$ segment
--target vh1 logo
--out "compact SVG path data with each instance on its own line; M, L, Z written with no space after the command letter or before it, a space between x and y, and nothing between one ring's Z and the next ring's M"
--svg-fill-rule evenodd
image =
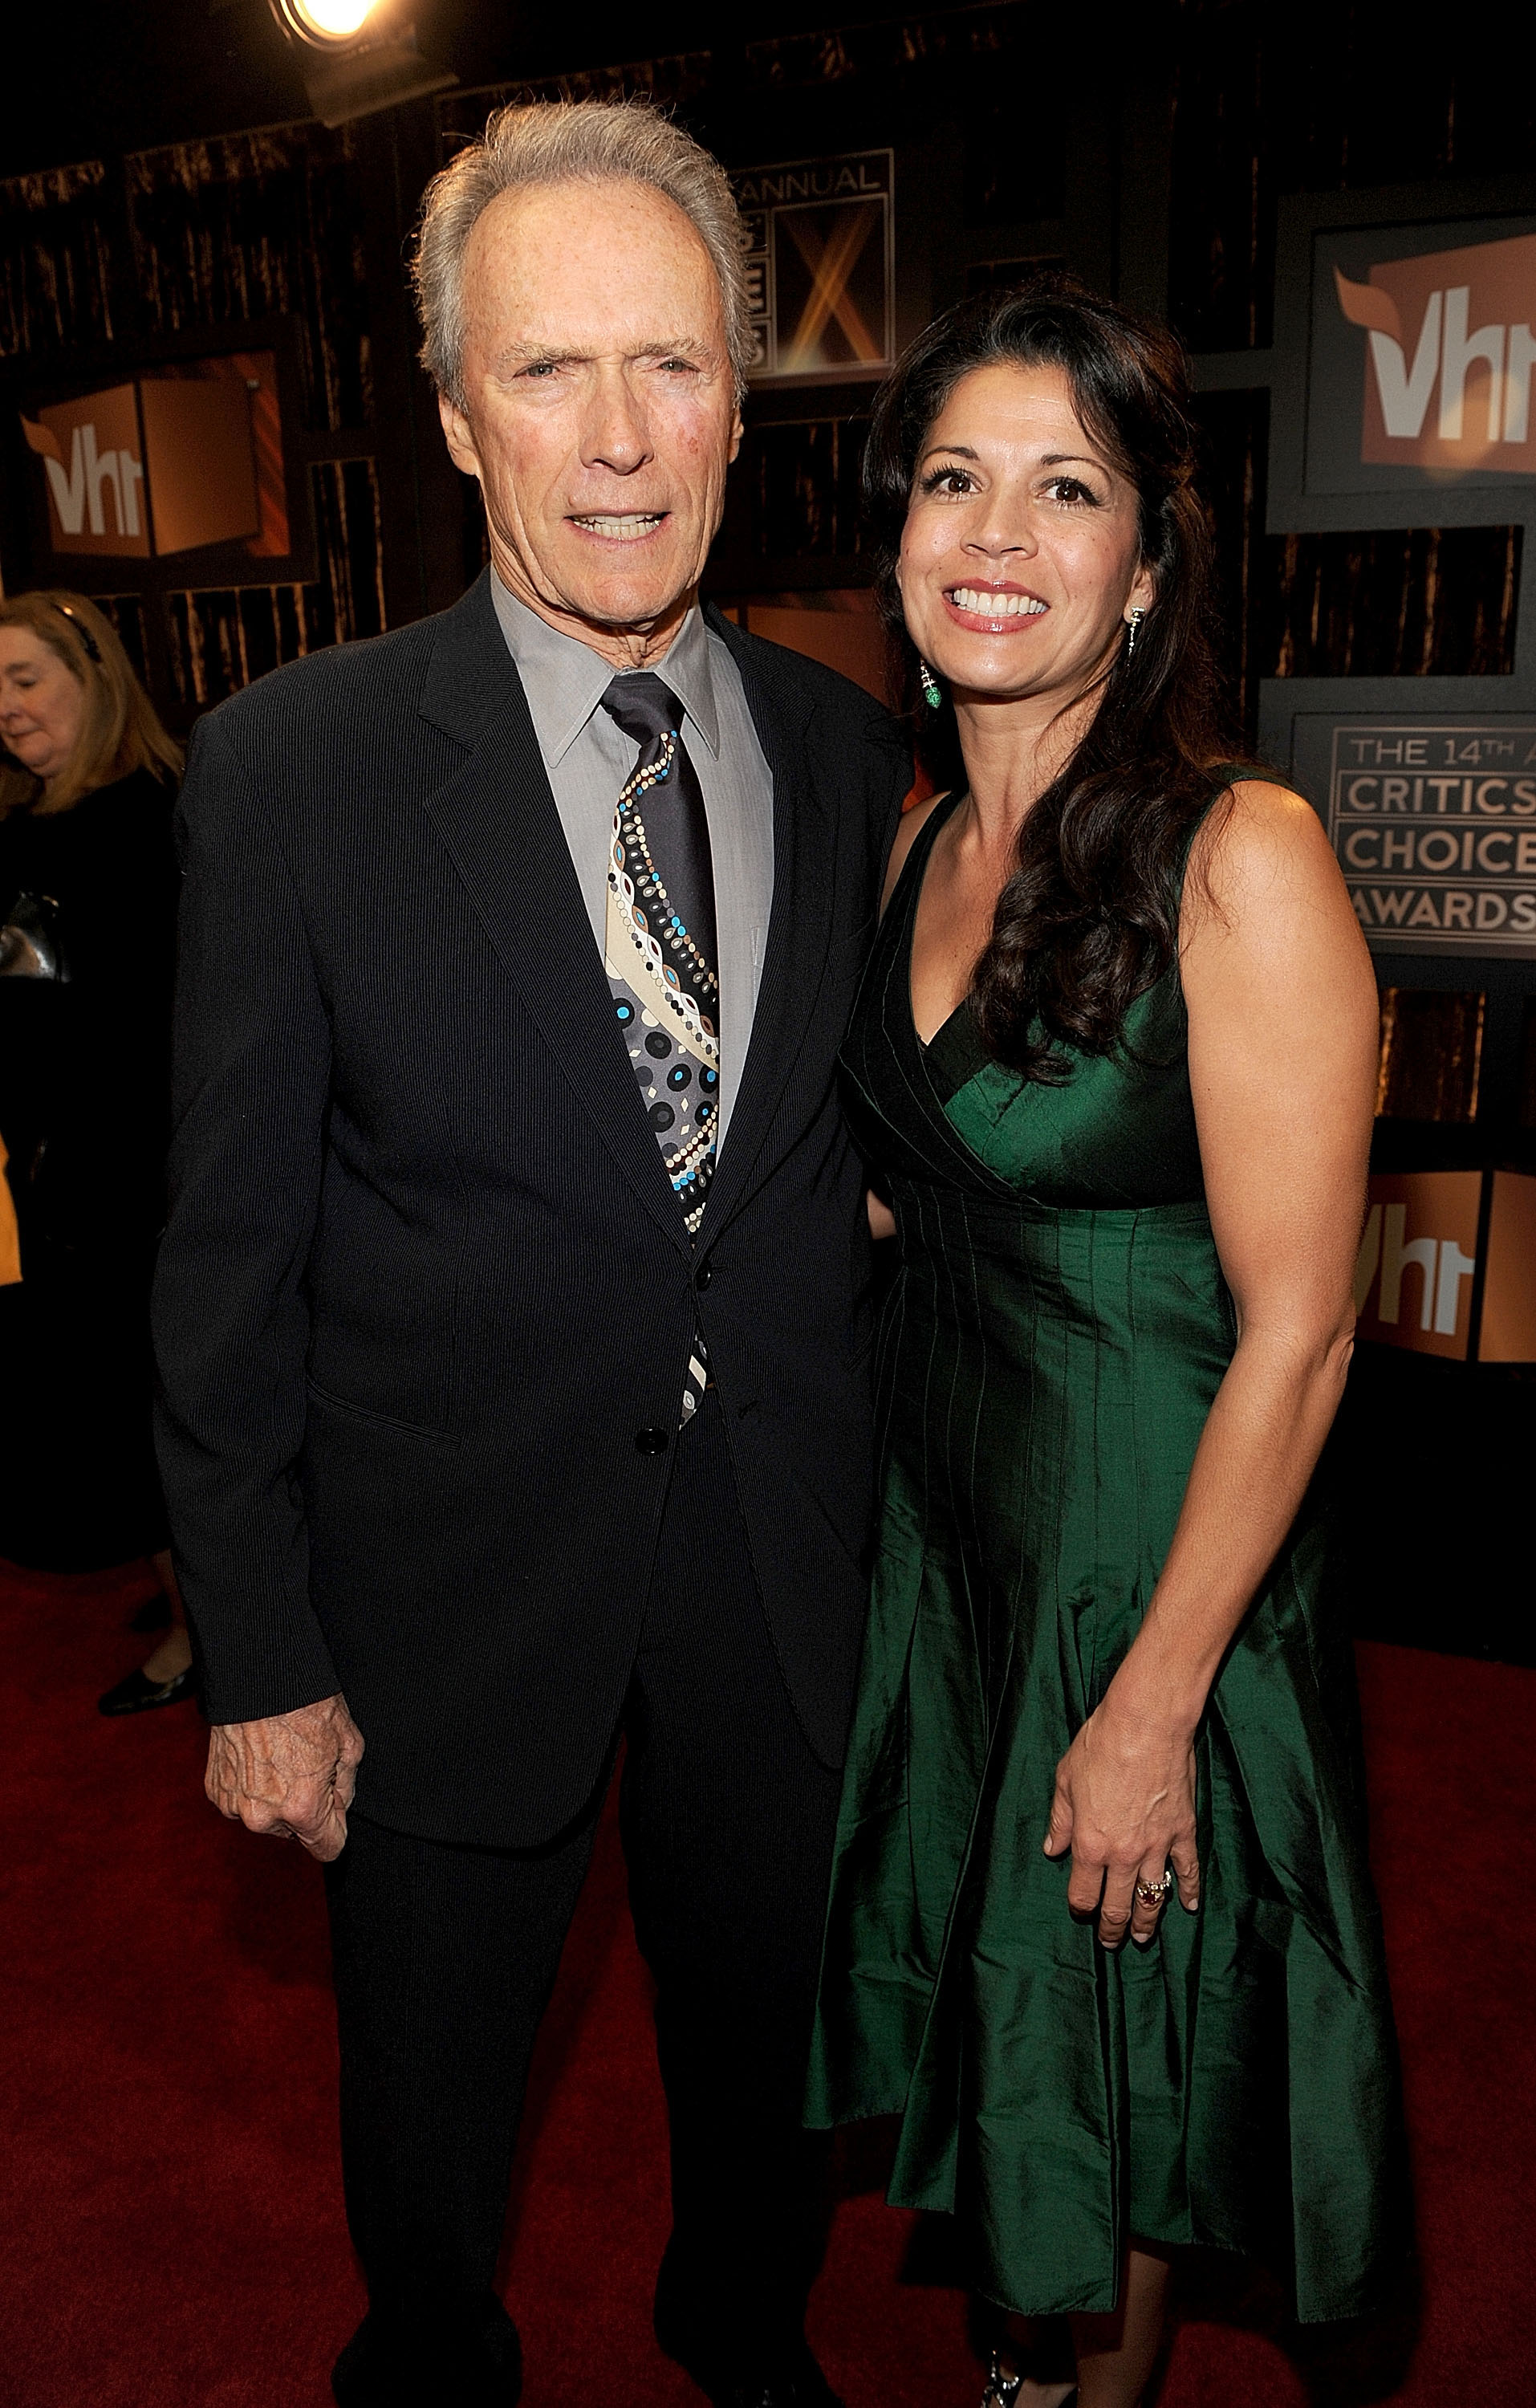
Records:
M1374 265L1361 283L1333 269L1339 306L1346 321L1366 330L1369 366L1365 380L1360 455L1361 462L1430 468L1497 470L1529 474L1536 469L1536 424L1531 412L1531 382L1536 362L1536 235L1526 235Z
M1370 1202L1357 1267L1355 1294L1359 1337L1415 1351L1466 1360L1471 1338L1471 1290L1475 1268L1482 1180L1479 1171L1377 1175L1370 1182Z
M50 547L54 553L145 559L260 536L264 522L252 427L251 380L223 370L223 362L208 364L216 373L143 378L39 409L36 419L22 418L23 433L44 476Z
M1501 1169L1373 1174L1354 1283L1358 1336L1363 1340L1462 1361L1536 1363L1536 1175ZM1482 1232L1483 1283L1478 1329L1472 1327L1473 1297Z

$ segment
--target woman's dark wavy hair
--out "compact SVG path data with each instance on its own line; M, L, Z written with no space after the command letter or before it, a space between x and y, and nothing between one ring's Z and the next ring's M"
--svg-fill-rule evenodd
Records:
M1070 1074L1060 1045L1100 1056L1115 1049L1129 1006L1161 976L1177 953L1182 873L1193 831L1213 793L1214 767L1225 760L1210 633L1214 569L1208 519L1195 486L1198 445L1182 351L1170 334L1097 297L1072 279L1056 273L961 303L938 319L909 349L878 395L864 464L865 498L877 546L877 595L902 653L913 730L925 764L941 786L964 781L954 709L915 709L917 654L904 630L896 574L904 523L927 436L957 382L972 371L995 365L1054 366L1066 373L1082 425L1138 494L1141 556L1156 592L1133 650L1122 644L1101 680L1099 706L1073 754L1022 824L1015 868L997 905L992 935L974 973L971 1003L988 1052L1037 1082L1059 1083Z

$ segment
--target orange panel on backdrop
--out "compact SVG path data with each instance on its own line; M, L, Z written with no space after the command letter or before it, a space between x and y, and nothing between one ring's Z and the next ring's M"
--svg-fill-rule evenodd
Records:
M4 1142L0 1140L0 1286L18 1283L22 1278L18 1226L14 1203L6 1175L7 1153Z
M871 611L811 609L747 603L745 616L750 632L829 666L863 687L883 704L888 704L886 638L883 621Z
M1536 1363L1536 1176L1501 1170L1494 1173L1478 1354L1479 1362Z
M1368 1214L1357 1268L1355 1292L1361 1339L1460 1360L1468 1359L1482 1176L1473 1171L1380 1174L1370 1181Z
M262 523L252 437L251 397L243 380L143 379L139 387L156 552L165 555L258 535Z

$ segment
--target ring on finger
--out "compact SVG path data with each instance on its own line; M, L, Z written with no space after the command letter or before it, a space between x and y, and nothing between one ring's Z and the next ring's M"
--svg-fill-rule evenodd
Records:
M1142 1904L1152 1908L1160 1908L1166 1904L1173 1889L1173 1876L1171 1870L1166 1869L1161 1880L1152 1883L1138 1879L1135 1888L1136 1899Z

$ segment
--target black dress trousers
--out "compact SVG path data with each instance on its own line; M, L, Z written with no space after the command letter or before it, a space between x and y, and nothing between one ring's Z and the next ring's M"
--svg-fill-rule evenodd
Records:
M670 2122L673 2229L657 2288L657 2329L665 2346L696 2372L795 2349L817 2258L821 2144L800 2129L802 2096L840 1780L807 1744L776 1662L748 1554L717 1393L711 1389L695 1422L679 1435L653 1580L624 1711L621 1814L636 1932L657 1985L656 2039ZM327 1871L341 2051L342 2141L349 2221L376 2311L424 2329L469 2311L493 2286L529 2057L588 1860L604 1784L573 1826L537 1851L493 1850L419 1841L354 1815L346 1850Z

